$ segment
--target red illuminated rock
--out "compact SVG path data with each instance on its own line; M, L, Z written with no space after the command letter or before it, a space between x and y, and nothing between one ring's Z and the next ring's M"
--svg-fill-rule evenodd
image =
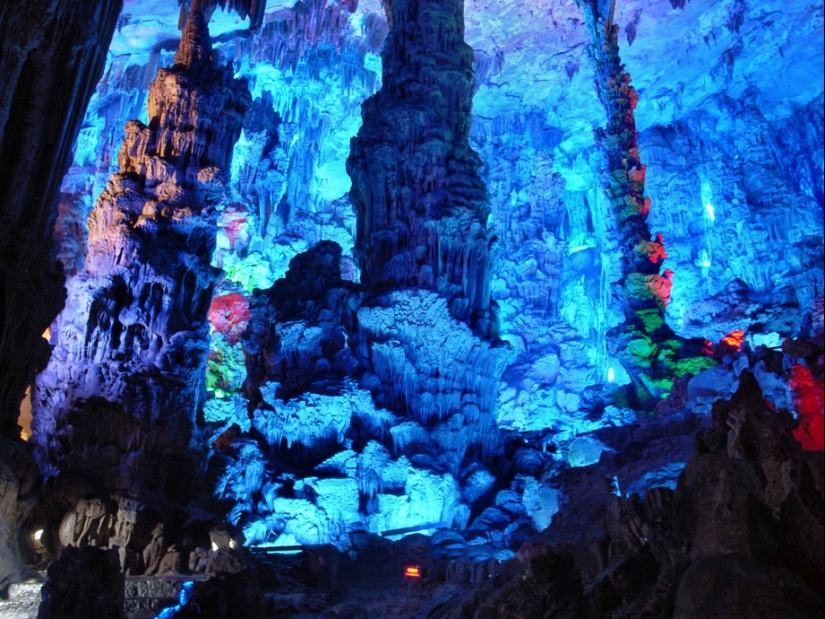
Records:
M248 299L240 293L232 293L213 298L209 314L209 320L212 327L223 334L232 344L239 342L241 334L245 331L251 317Z
M799 419L799 426L794 432L794 436L799 442L803 449L807 451L822 451L825 447L825 442L823 438L823 413L825 402L823 394L823 377L815 378L809 368L803 365L796 364L791 367L791 377L790 384L794 395L793 403Z

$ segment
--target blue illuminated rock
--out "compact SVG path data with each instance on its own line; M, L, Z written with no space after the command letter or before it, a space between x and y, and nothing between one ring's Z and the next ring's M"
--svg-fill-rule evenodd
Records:
M147 183L124 177L111 186L130 207L94 220L89 266L105 273L117 257L100 244L113 224L128 229L133 216L153 235L164 207L149 206L144 215L144 193L176 204L190 189L217 203L214 270L195 268L196 290L221 271L221 299L251 299L252 321L213 316L211 341L202 340L206 322L186 330L180 356L164 359L148 346L141 358L163 366L156 375L121 359L120 376L136 371L136 378L173 390L167 380L185 375L188 419L197 414L206 425L199 444L213 446L208 483L214 482L215 504L248 534L250 542L333 543L344 547L352 530L422 525L418 518L439 515L454 526L475 520L474 540L495 537L501 549L519 530L546 526L560 498L555 476L560 471L600 472L588 482L601 488L601 470L643 448L631 438L646 422L612 392L629 381L625 350L652 367L657 343L651 337L626 338L610 353L606 334L629 317L614 288L631 271L621 263L662 254L647 232L630 244L602 187L602 156L591 129L605 123L585 48L590 41L582 13L573 0L458 2L321 0L269 2L265 22L255 36L231 31L243 27L237 18L215 12L216 56L232 60L255 97L227 169L227 157L220 156L224 173L198 179L198 166L179 157L184 138L157 142L165 128L146 117L131 125L122 163ZM653 332L667 324L682 336L716 340L737 328L748 330L747 342L780 347L784 335L822 325L821 9L771 0L633 0L614 7L625 74L632 73L639 95L637 156L615 181L641 183L641 168L630 164L646 161L645 190L653 198L649 228L665 234L674 291L666 313L637 315ZM60 236L65 240L62 256L77 269L86 251L82 223L115 158L125 117L137 117L158 66L170 64L179 7L173 2L127 0L105 80L100 84L79 139L73 168L64 179ZM118 453L130 420L97 400L83 404L101 430L90 441L119 446L108 450L104 476L123 488L140 479L151 463L135 450L121 465ZM697 374L708 366L666 367L684 374L658 412L677 422L686 409L698 415L729 392L736 376L730 369L702 376L692 386L724 382L690 399L688 373ZM671 442L649 448L649 465L628 466L620 488L647 490L650 482L673 483L674 465L687 459ZM107 342L107 309L122 292L106 292L91 305L101 281L78 278L71 303L104 323L92 334ZM139 300L117 314L134 330L145 323L163 329L165 308L151 316L141 302L136 277L117 289ZM792 406L786 382L769 368L759 373L777 406ZM117 373L86 374L90 384L70 387L75 395L109 388ZM194 368L172 369L189 357L195 366L210 348L206 401ZM382 4L393 13L382 72L377 53L390 29ZM214 234L180 219L173 225L187 234ZM173 166L145 155L161 143ZM473 560L489 561L498 549L478 548ZM61 343L55 365L74 363ZM675 364L678 350L662 348L661 360ZM490 333L509 343L513 352L491 344ZM490 499L498 504L486 517L476 518ZM173 263L169 254L157 250L155 262ZM75 325L78 342L85 342L85 325ZM63 369L54 383L77 378ZM174 430L159 427L160 443ZM623 78L616 92L629 95Z
M414 287L438 292L448 300L451 314L485 334L497 332L491 305L491 245L493 241L486 228L489 208L485 187L478 173L482 161L469 145L472 97L474 85L472 49L464 42L463 1L399 0L392 4L389 34L383 50L383 88L362 105L364 125L353 142L347 170L354 182L350 197L358 217L356 251L364 283L377 289Z

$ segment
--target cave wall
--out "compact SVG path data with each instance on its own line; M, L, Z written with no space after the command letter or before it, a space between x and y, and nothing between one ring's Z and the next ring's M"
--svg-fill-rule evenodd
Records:
M57 214L54 203L89 100L104 67L107 52L122 2L69 2L45 1L28 4L23 11L7 5L0 14L0 35L3 41L2 92L0 99L0 130L3 176L0 182L3 296L3 338L0 344L3 435L14 436L19 404L34 372L42 368L48 356L48 350L41 336L61 306L63 277L56 261L52 233Z
M21 564L17 541L18 527L32 505L32 494L37 480L28 451L18 444L20 433L17 421L21 401L36 372L44 367L50 351L42 335L61 308L65 298L62 269L55 259L58 248L51 235L57 215L56 201L61 180L71 159L71 152L90 98L103 70L107 52L122 4L118 1L92 1L68 2L48 0L16 5L5 3L0 10L0 77L0 197L0 405L0 577L0 589L20 577Z

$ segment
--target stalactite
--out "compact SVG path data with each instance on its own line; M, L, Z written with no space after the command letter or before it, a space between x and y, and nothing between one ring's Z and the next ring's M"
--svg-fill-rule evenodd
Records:
M216 8L235 11L243 19L250 18L250 29L257 29L262 25L266 7L266 0L177 0L181 8L180 29L183 30L188 20L190 13L194 12L203 14L208 20Z

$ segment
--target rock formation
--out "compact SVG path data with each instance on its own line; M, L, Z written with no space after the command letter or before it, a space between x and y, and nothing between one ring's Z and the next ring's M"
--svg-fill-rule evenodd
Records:
M365 287L372 296L358 312L354 344L368 371L364 378L378 404L433 432L436 444L451 453L447 460L453 473L472 445L486 455L495 440L491 431L496 388L506 354L491 345L498 332L495 304L491 300L491 247L495 239L487 228L488 204L486 190L478 174L481 161L469 145L473 88L472 51L464 41L463 1L398 0L386 5L390 29L382 54L384 79L382 89L362 105L364 124L353 142L347 169L354 183L350 196L357 215L356 254Z
M265 588L268 615L405 616L695 616L744 614L821 615L822 311L822 8L815 3L727 0L616 3L572 0L299 0L124 0L104 74L90 103L61 189L58 235L71 303L51 334L56 355L39 382L35 441L0 444L0 509L4 522L0 577L10 561L42 569L71 545L113 547L128 579L161 590L157 576L192 573L171 613L264 615L255 579ZM26 163L67 152L34 144L39 125L59 138L67 106L43 55L33 52L23 64L2 137L0 192L48 180ZM22 278L59 285L45 252L48 218L18 219L2 230L0 302L23 320ZM61 299L32 290L28 332L1 309L2 345L14 344L22 364L0 364L0 382L22 395L42 331ZM0 8L3 68L19 59L29 33L51 19L43 43L89 69L82 42L64 49L49 39L63 25L83 30L58 0L7 27L16 7ZM5 591L0 580L0 615L38 585L28 581ZM54 105L26 97L51 83ZM284 556L272 546L305 546L302 556ZM234 71L196 68L210 56ZM189 27L176 61L179 16ZM255 573L246 570L247 545L258 558ZM251 97L230 93L246 77ZM251 18L251 34L227 8ZM615 387L632 379L635 398ZM199 35L209 20L213 47ZM47 475L36 474L35 448Z
M18 476L28 468L26 450L5 441L19 439L18 415L25 391L48 360L49 348L42 335L64 304L62 272L55 259L58 250L51 237L57 213L56 200L62 177L70 163L71 153L88 101L100 76L122 2L39 0L18 6L4 5L0 12L0 170L0 290L0 469L3 481L0 532L0 590L20 574L16 527L18 520L18 493L25 495L32 487L29 475Z
M59 559L50 565L45 583L42 589L42 600L37 617L44 619L79 619L83 618L108 619L122 619L126 616L124 612L124 576L120 568L117 552L113 549L105 550L91 547L79 548L73 547L67 549Z
M596 139L604 154L603 184L617 220L618 244L620 251L619 279L614 286L614 299L624 312L624 322L609 333L611 353L622 363L630 378L632 387L630 398L634 406L651 409L672 384L672 377L684 374L689 363L694 371L709 363L701 357L701 341L680 351L684 342L677 341L672 330L665 324L665 312L670 301L673 272L667 269L662 272L662 264L668 256L662 234L652 235L647 221L651 206L651 199L645 196L646 167L641 163L634 111L638 102L638 95L620 59L618 42L619 26L614 22L615 0L577 0L577 4L582 8L591 38L587 53L595 74L594 82L599 99L607 115L607 127L596 129Z
M654 240L647 222L652 201L644 195L646 167L641 163L634 111L638 102L638 94L630 84L631 78L620 61L618 41L619 27L614 21L615 0L582 0L578 3L582 8L592 41L588 49L588 56L594 69L596 91L607 116L607 128L597 130L597 139L605 153L605 189L618 217L619 245L622 251L621 266L622 279L619 283L624 288L628 303L633 307L650 305L646 301L653 300L664 309L669 302L670 288L660 277L661 263L668 257L660 235Z
M345 343L352 326L346 324L351 318L349 295L356 286L341 279L341 247L326 240L292 260L286 276L269 289L255 294L251 306L251 323L243 334L249 399L255 406L260 402L259 387L267 382L278 383L278 396L285 401L306 392L333 395L339 393L345 380L354 376L357 363Z
M0 30L4 43L2 62L2 94L0 98L0 137L4 175L0 182L2 269L3 308L0 320L4 326L0 349L0 406L4 436L14 437L19 403L35 372L45 366L48 350L41 336L59 310L62 302L62 278L54 259L55 251L51 236L57 213L55 201L87 103L100 76L121 3L85 1L79 3L48 0L30 3L25 14L6 7L0 15Z
M233 78L231 66L219 67L214 63L206 19L195 3L189 15L172 68L160 69L149 93L149 124L130 120L118 158L121 172L113 174L89 219L89 248L85 269L70 281L67 307L55 323L55 346L50 364L37 380L34 402L33 439L43 475L61 474L53 499L68 505L78 519L99 520L87 537L88 523L64 540L51 540L57 550L66 543L108 545L118 543L124 554L139 511L150 505L161 517L167 504L184 505L195 495L195 474L203 464L204 448L195 441L197 415L205 396L204 379L209 337L207 316L218 271L210 266L216 233L216 209L223 197L233 146L240 133L242 118L251 101L245 82ZM101 526L113 513L122 526ZM78 501L88 501L89 509L80 509Z
M815 617L823 610L823 505L821 452L803 451L793 437L794 419L785 411L778 411L765 399L755 375L745 368L739 376L739 390L728 400L718 400L713 406L712 427L695 434L695 447L674 488L654 487L640 493L617 492L609 484L598 513L603 523L598 531L587 521L586 494L576 497L572 483L569 487L568 504L553 525L520 548L514 559L501 566L502 575L476 585L465 597L457 597L428 616L434 619L459 616L556 617L676 617L683 619L706 616L743 617Z
M471 505L489 490L491 475L477 460L488 460L498 443L493 418L497 386L508 352L495 338L496 320L490 297L490 244L485 227L486 195L478 174L479 161L468 145L472 86L471 54L462 40L462 3L396 2L391 7L390 41L384 53L385 84L379 94L364 104L365 123L354 143L349 165L358 216L356 235L362 278L359 284L344 280L345 266L340 245L323 241L292 259L288 273L267 290L256 292L250 300L248 326L241 339L248 373L244 388L251 414L240 396L215 398L207 403L206 413L221 436L210 465L219 501L231 507L228 517L257 542L350 545L349 534L358 518L374 533L401 528L464 525ZM372 191L380 179L393 178L379 195ZM231 338L232 328L220 321L221 339ZM472 487L462 496L459 475ZM416 141L418 134L431 136L425 146ZM444 61L429 66L432 54ZM240 318L242 310L222 313Z
M451 314L484 334L496 332L490 297L492 235L486 230L489 207L485 188L479 176L480 160L469 144L474 83L472 50L464 41L463 1L397 0L389 4L390 29L383 51L383 85L381 91L366 101L362 108L364 125L353 143L347 169L354 183L350 197L358 217L356 247L363 283L378 290L413 288L436 291L448 300Z
M180 26L182 30L186 23L189 13L198 12L202 13L204 17L208 21L215 9L219 7L226 10L231 10L235 12L242 18L249 18L251 30L257 28L262 24L266 5L265 0L177 0L181 7Z

